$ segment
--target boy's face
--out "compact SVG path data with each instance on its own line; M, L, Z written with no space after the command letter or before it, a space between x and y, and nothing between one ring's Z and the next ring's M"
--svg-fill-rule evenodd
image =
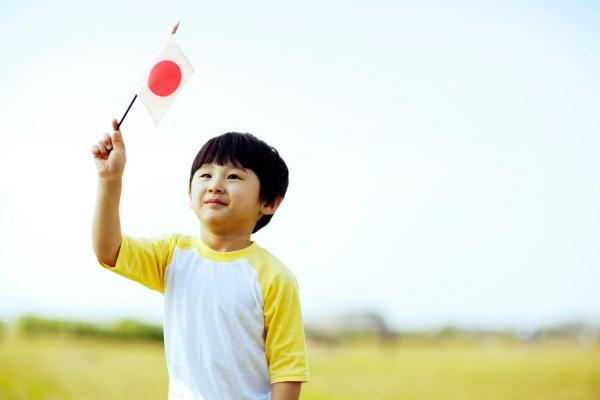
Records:
M200 221L204 229L210 232L221 234L250 234L259 218L266 214L271 214L275 213L275 208L262 204L259 199L260 183L258 177L252 170L236 167L232 165L220 165L212 163L204 165L194 173L189 192L190 200L190 206Z

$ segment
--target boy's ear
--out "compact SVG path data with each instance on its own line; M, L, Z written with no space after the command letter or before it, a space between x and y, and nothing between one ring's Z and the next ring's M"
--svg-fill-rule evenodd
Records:
M281 196L277 196L274 201L270 203L264 202L261 205L261 212L265 215L273 215L283 201L283 197Z

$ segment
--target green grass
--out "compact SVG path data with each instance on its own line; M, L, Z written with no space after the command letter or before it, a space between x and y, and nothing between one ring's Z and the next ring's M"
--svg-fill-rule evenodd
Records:
M329 348L313 345L309 348L312 381L303 387L302 396L303 400L372 399L416 399L539 400L591 400L600 398L600 346L583 346L576 343L560 342L523 345L508 342L468 343L458 341L436 342L420 342L416 340L382 348L370 343ZM104 340L100 339L47 336L30 338L6 337L0 340L0 399L13 400L38 399L49 400L90 399L167 399L167 376L162 345L153 342Z

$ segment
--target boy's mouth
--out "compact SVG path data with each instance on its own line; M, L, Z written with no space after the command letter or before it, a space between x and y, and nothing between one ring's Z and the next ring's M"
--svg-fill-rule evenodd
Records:
M204 204L211 204L226 205L226 203L217 199L209 199L204 201Z

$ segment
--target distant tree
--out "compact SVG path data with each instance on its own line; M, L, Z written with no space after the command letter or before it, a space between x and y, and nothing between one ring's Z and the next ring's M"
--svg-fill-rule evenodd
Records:
M62 334L85 337L95 337L134 340L142 340L163 341L163 332L162 327L143 323L131 320L122 320L109 325L97 325L92 323L43 318L34 316L24 316L17 321L17 327L19 332L26 335L47 334Z

